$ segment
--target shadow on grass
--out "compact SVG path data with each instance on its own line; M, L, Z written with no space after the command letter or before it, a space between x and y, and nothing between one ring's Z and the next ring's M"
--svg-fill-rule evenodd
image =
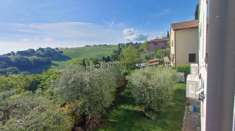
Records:
M111 114L112 116L109 120L109 125L110 127L114 127L114 130L119 131L129 131L134 130L136 129L135 125L137 120L138 121L141 120L144 116L143 112L138 111L131 109L127 109L124 107L120 107L119 109L115 111Z
M126 94L120 96L116 102L115 105L111 111L107 115L105 128L99 129L99 131L181 131L184 112L185 102L185 85L183 84L177 84L173 97L173 101L172 102L158 117L156 121L148 119L141 110L139 106L135 104L134 100Z
M121 105L136 105L134 101L135 101L131 96L130 98L130 94L125 92L124 92L120 94L119 93L112 105L108 110L108 112L112 112L113 110L117 108Z
M183 84L177 84L177 86L174 93L172 103L164 110L163 111L159 116L158 123L159 127L160 127L166 131L180 131L183 125L183 119L185 107L185 85Z

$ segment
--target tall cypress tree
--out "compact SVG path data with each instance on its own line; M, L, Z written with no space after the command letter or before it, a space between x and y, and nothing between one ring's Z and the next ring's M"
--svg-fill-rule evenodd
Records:
M195 20L198 20L199 18L199 4L197 4L195 12Z

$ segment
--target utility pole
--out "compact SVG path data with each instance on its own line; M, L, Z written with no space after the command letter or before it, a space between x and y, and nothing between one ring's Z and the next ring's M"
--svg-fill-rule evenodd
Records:
M235 0L209 0L208 37L207 51L208 53L208 80L207 99L206 112L207 116L206 121L206 131L233 131L233 127L234 121L233 122L234 112L234 107L235 85Z

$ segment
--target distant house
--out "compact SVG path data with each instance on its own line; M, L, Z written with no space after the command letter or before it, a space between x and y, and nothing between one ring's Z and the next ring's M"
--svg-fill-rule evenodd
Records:
M192 21L188 21L176 23L173 23L171 26L170 38L171 56L171 65L175 66L188 64L193 63L198 63L198 47L199 43L198 28L198 21L194 20Z
M160 64L159 59L152 59L148 61L147 64L149 66L159 65Z
M148 43L148 45L147 50L150 51L155 51L157 49L162 49L167 48L168 40L168 38L160 38L162 39L158 38L156 39L150 40Z
M137 66L135 67L142 68L149 66L155 66L160 64L160 60L156 58L155 59L151 59L146 62L147 63L141 63L135 65Z

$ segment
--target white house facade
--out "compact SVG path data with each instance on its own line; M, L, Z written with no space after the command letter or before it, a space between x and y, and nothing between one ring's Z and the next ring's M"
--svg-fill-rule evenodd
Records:
M199 96L201 101L201 131L206 131L206 110L207 92L207 63L208 59L207 48L207 36L208 18L208 0L200 0L200 6L199 25L199 65L198 63L199 69L199 77L200 85L198 93Z
M208 57L207 50L207 38L208 18L208 0L200 0L199 7L199 27L198 25L199 32L198 36L199 41L198 52L199 57L198 62L197 64L192 64L191 67L191 74L188 75L187 81L186 96L188 99L192 99L200 102L201 103L200 107L201 121L201 131L206 131L206 123L207 101L207 67L208 69L207 62Z

